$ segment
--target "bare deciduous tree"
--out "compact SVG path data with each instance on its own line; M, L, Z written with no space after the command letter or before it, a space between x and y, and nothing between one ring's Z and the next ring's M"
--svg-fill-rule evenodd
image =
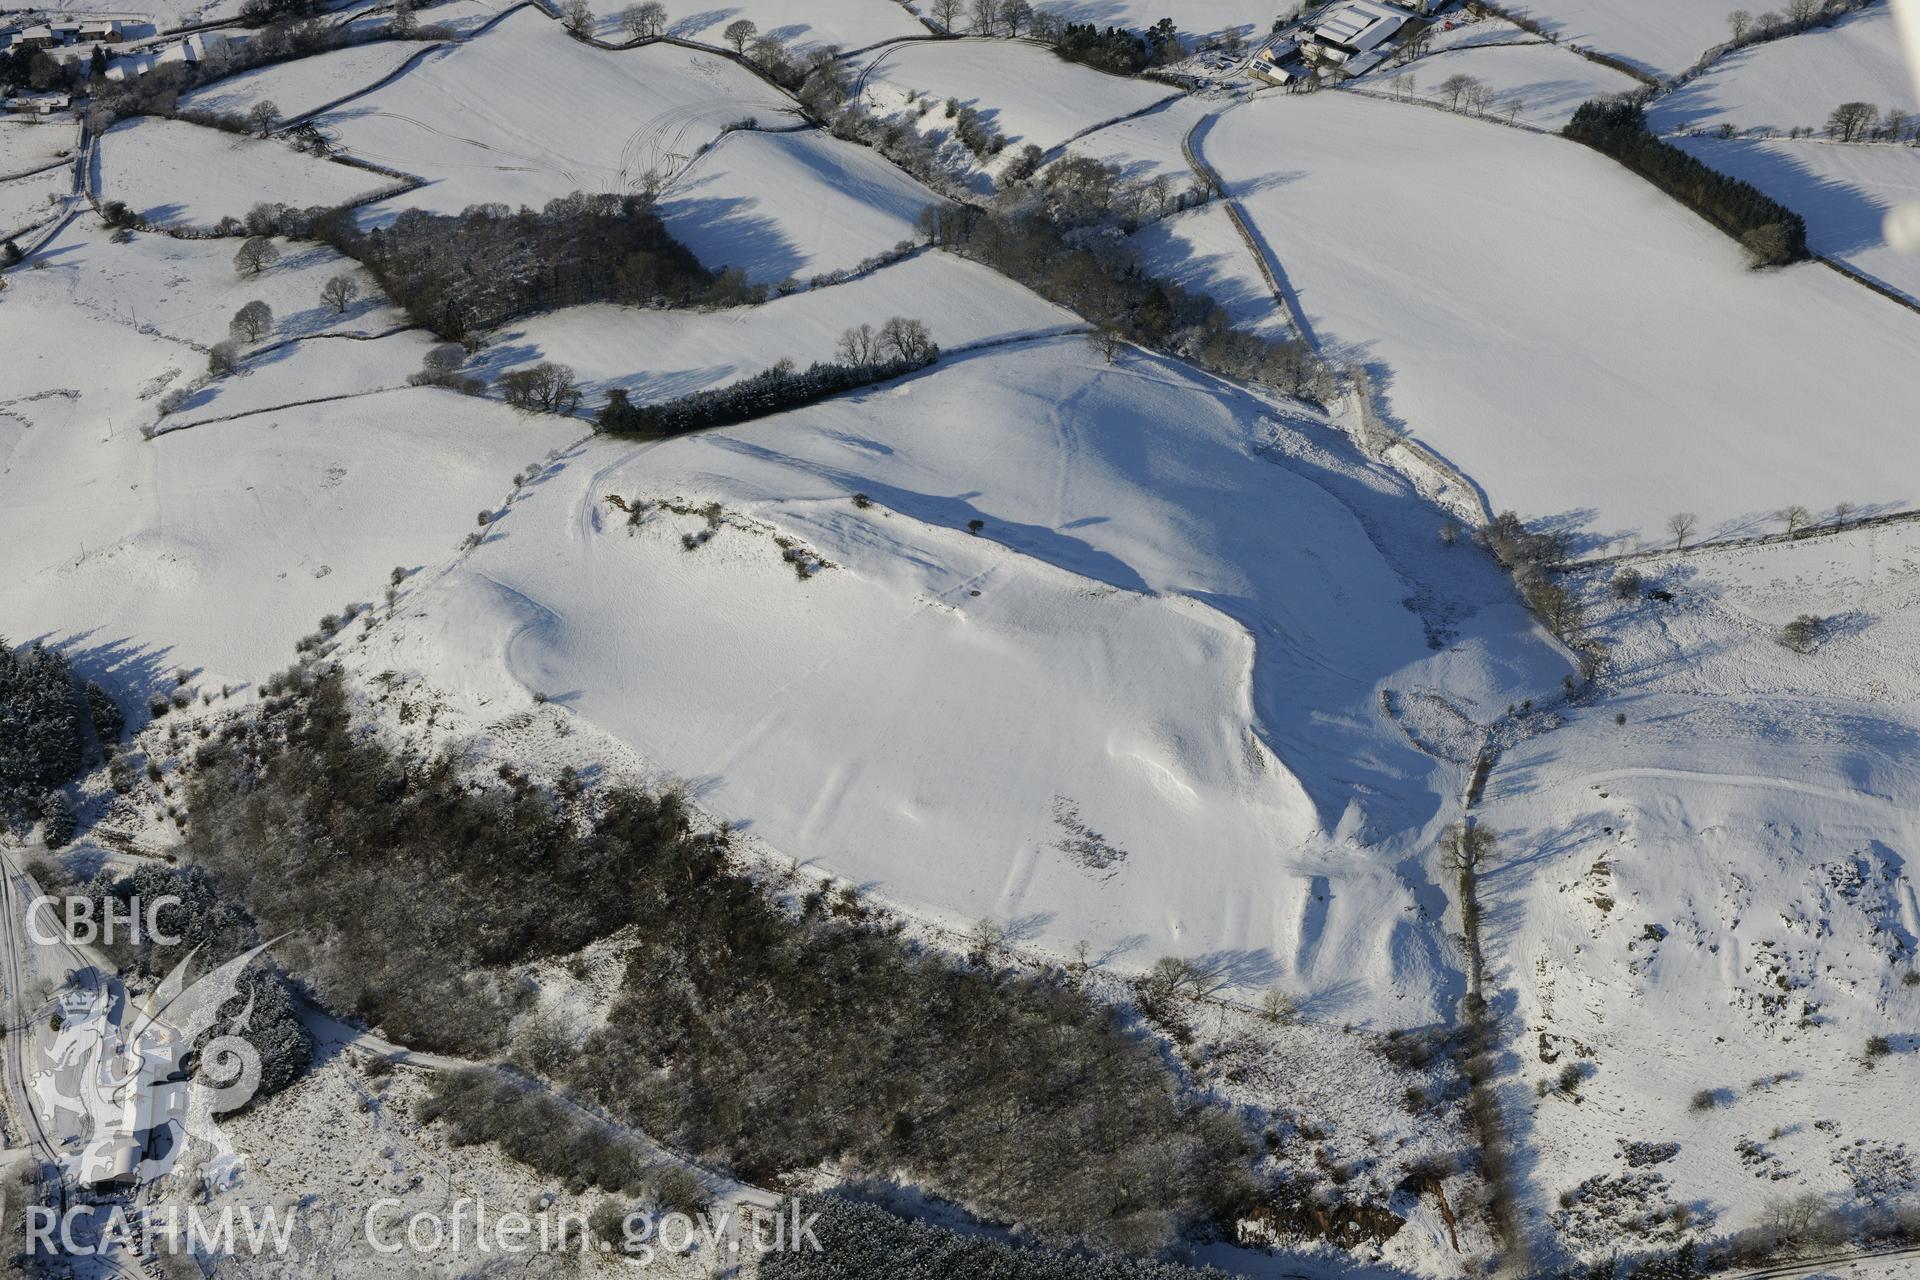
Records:
M1748 11L1741 9L1737 9L1727 15L1733 43L1741 43L1753 29L1752 15Z
M663 32L666 19L665 7L655 0L648 3L630 5L621 12L621 26L631 38L635 40L659 36Z
M563 25L570 34L580 38L590 35L594 24L594 16L587 0L565 0L561 8L561 16Z
M252 107L247 113L247 122L252 131L262 136L270 134L280 121L280 111L271 100L263 100Z
M563 414L572 413L580 404L582 392L572 367L544 361L538 365L508 373L500 381L502 395L509 405L521 410Z
M1458 110L1461 103L1481 82L1474 77L1463 73L1456 73L1440 83L1436 88L1443 95L1450 110Z
M880 357L880 337L871 324L864 323L844 330L836 347L836 356L841 363L860 366L877 363Z
M271 309L263 300L253 300L243 305L235 314L230 323L230 334L236 341L255 342L272 330L273 320Z
M1780 516L1787 534L1792 535L1807 527L1811 520L1811 514L1808 508L1800 504L1792 504L1781 511Z
M749 19L738 19L726 26L723 31L723 36L733 47L737 53L744 53L746 45L758 35L758 28L756 23Z
M1672 537L1676 548L1683 547L1690 538L1697 527L1697 516L1688 512L1678 512L1669 517L1665 525L1666 530Z
M1260 1002L1261 1015L1268 1022L1279 1025L1291 1025L1299 1020L1298 1006L1293 997L1279 987L1273 987L1263 993Z
M991 36L995 33L998 23L998 5L996 0L974 0L971 12L972 29L978 34Z
M1442 837L1441 862L1444 869L1457 873L1477 874L1494 855L1497 843L1492 832L1485 827L1454 824L1446 829Z
M895 359L920 364L928 363L938 355L938 349L926 325L917 319L894 317L884 323L877 336L877 345Z
M1033 14L1033 6L1026 0L1001 0L999 7L999 20L1007 35L1016 38L1021 34L1022 28L1028 24Z
M963 0L933 0L930 6L933 17L942 30L950 33L954 31L955 26L963 7Z
M279 261L280 252L270 239L264 236L252 236L243 242L234 259L237 270L256 276Z
M1842 142L1850 142L1866 137L1872 130L1879 117L1878 109L1870 103L1854 101L1841 104L1831 114L1827 123L1827 132L1832 139Z
M337 313L343 314L360 293L360 285L349 275L336 275L326 281L321 290L321 298L323 302L334 307Z

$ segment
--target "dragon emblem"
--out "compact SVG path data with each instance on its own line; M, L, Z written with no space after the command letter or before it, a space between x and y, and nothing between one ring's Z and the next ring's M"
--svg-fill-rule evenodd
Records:
M216 1118L246 1105L260 1085L259 1051L240 1034L250 1025L253 999L209 1040L221 1020L219 1011L239 994L241 974L269 943L236 956L188 986L185 974L198 949L180 962L148 997L136 1004L117 983L97 984L62 995L60 1024L32 1080L36 1108L57 1133L68 1135L60 1159L63 1177L71 1186L136 1186L166 1177L186 1152L197 1145L206 1155L201 1174L210 1188L225 1186L238 1176L245 1160L226 1138Z

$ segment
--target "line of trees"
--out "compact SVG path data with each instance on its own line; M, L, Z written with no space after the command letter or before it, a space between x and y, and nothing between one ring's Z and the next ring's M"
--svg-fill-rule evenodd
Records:
M331 1008L366 1019L411 1045L492 1054L527 997L514 967L627 931L623 985L604 1025L582 1041L536 1055L565 1085L619 1119L758 1182L834 1161L853 1174L898 1175L995 1221L1017 1221L1040 1240L1152 1252L1198 1221L1226 1221L1251 1195L1251 1145L1233 1113L1188 1099L1165 1060L1064 968L1032 974L950 959L915 947L849 889L835 893L791 878L760 881L732 857L727 832L697 833L681 795L619 787L590 795L570 771L544 786L503 765L497 779L475 779L468 760L395 747L356 726L339 671L313 663L265 683L259 714L224 731L204 751L192 782L186 854L270 936L293 931L275 951Z
M1866 7L1877 0L1788 0L1785 12L1767 11L1756 16L1746 9L1735 9L1727 15L1732 47L1760 43L1800 33L1815 27L1831 25L1846 14Z
M607 432L668 435L743 422L811 404L835 394L888 380L935 363L940 351L922 322L895 316L877 330L865 323L842 334L835 362L815 362L803 371L786 359L759 374L721 387L653 405L633 405L626 390L615 388L595 420Z
M1809 257L1804 219L1747 182L1717 172L1693 156L1649 132L1641 104L1632 101L1599 100L1582 103L1562 133L1611 156L1700 214L1732 237L1739 240L1756 266L1783 265Z

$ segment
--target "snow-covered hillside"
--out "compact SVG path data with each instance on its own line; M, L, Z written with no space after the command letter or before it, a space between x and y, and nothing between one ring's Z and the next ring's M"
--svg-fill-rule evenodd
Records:
M1248 329L1277 336L1289 330L1287 318L1229 218L1224 204L1210 203L1145 225L1130 238L1146 270L1188 283L1190 287L1206 292L1228 312L1235 324Z
M664 44L617 52L598 51L571 39L538 9L527 8L507 18L481 36L428 57L393 82L321 117L320 124L353 156L428 179L426 186L363 212L368 222L380 222L409 207L453 214L474 203L539 206L575 191L618 192L640 190L649 171L665 176L678 172L731 123L751 118L774 124L793 108L790 100L739 66L715 55ZM512 83L546 86L548 91L503 95L499 86Z
M736 267L754 282L776 284L790 277L802 281L819 274L847 270L916 236L916 221L923 210L946 201L866 149L816 132L777 134L739 131L725 137L676 180L659 206L668 228L710 268Z
M1902 144L1841 144L1815 140L1755 140L1690 137L1675 142L1720 172L1746 180L1801 215L1807 222L1809 243L1813 250L1833 257L1912 298L1920 299L1920 259L1887 246L1884 233L1886 215L1894 206L1920 198L1920 150Z
M1564 125L1582 102L1629 92L1639 86L1629 75L1587 60L1553 44L1484 45L1471 43L1418 59L1405 67L1385 66L1361 78L1359 84L1377 92L1388 92L1446 104L1452 97L1442 86L1454 76L1472 77L1494 93L1489 111L1498 118L1555 130Z
M683 11L669 10L668 35L717 45L723 43L726 26L742 19L756 23L759 36L772 36L801 51L831 45L847 51L862 48L887 40L928 36L930 32L908 6L895 0L809 0L803 5L785 0L740 0L720 7L693 6Z
M352 46L293 61L274 63L225 78L181 96L181 108L244 115L261 102L271 102L284 120L302 117L332 102L378 83L413 58L425 56L425 46L411 41L380 41ZM437 9L426 13L437 22Z
M1031 144L1047 152L1096 127L1143 110L1173 95L1166 87L1064 63L1044 47L1013 40L969 40L953 42L919 42L891 45L853 63L862 99L876 114L913 121L920 131L929 135L953 132L947 101L979 111L985 122L1006 142L1005 150L984 165L992 172L1023 147Z
M1633 1223L1664 1205L1690 1205L1695 1230L1753 1226L1767 1197L1810 1191L1863 1208L1893 1206L1920 1189L1909 1150L1911 1098L1920 1081L1920 985L1913 983L1920 918L1910 863L1920 791L1920 719L1910 657L1920 638L1920 546L1910 523L1793 543L1659 560L1640 566L1648 585L1674 597L1615 599L1603 573L1583 577L1613 660L1596 700L1566 711L1505 753L1488 786L1481 822L1497 832L1505 857L1483 877L1490 961L1520 1000L1509 1026L1516 1065L1504 1092L1529 1150L1530 1217L1567 1249L1597 1252L1652 1243ZM1780 644L1781 627L1800 613L1829 618L1828 638L1807 655ZM1591 1183L1570 1209L1558 1197L1593 1177L1625 1194L1606 1217L1604 1190ZM1670 1143L1678 1150L1628 1160L1626 1143ZM1870 1038L1886 1035L1896 1052L1877 1060L1867 1052ZM1563 1093L1556 1082L1570 1066L1579 1084ZM1557 1085L1536 1097L1536 1079Z
M345 604L377 601L389 570L453 556L479 509L501 501L512 472L585 433L576 424L527 417L447 391L422 389L346 399L142 438L164 389L184 386L206 366L206 344L226 337L226 318L246 300L263 298L297 330L323 323L317 290L341 260L311 249L256 279L233 273L230 243L140 236L121 246L77 223L50 249L48 269L11 275L0 314L7 357L0 365L0 539L9 549L9 571L0 582L0 615L8 634L61 637L84 667L126 664L117 681L132 707L147 691L137 673L188 665L214 687L252 683L287 664L295 641ZM356 391L388 378L350 339L315 339L267 356L265 366L233 381L236 411ZM348 332L380 320L379 308L335 319ZM323 376L316 370L329 343L336 348Z
M761 306L695 313L603 306L576 307L534 317L501 331L498 342L476 360L474 371L490 376L543 360L557 360L576 369L596 406L611 387L622 387L639 403L669 399L750 377L783 358L800 366L833 359L841 333L862 323L878 326L893 316L921 319L940 346L950 349L1082 326L1077 318L981 267L932 250L844 284L798 293Z
M1627 60L1656 75L1673 76L1685 70L1710 49L1727 41L1729 7L1697 0L1615 0L1601 5L1581 0L1524 0L1511 6L1512 10L1538 22L1564 44L1576 44Z
M119 103L110 129L0 118L0 234L33 225L0 271L0 636L60 647L142 726L154 696L207 699L145 732L126 793L96 770L70 788L87 820L168 851L180 763L259 687L329 631L362 727L408 751L452 748L475 779L670 784L778 894L820 883L934 952L976 952L982 991L1061 961L1059 990L1115 1002L1200 1109L1245 1126L1281 1253L1210 1235L1191 1255L1247 1276L1356 1280L1567 1279L1566 1268L1725 1239L1807 1192L1859 1227L1920 1200L1912 1099L1920 1081L1920 522L1898 515L1920 504L1920 314L1820 262L1754 271L1738 242L1611 158L1554 134L1580 102L1646 86L1570 44L1673 76L1727 36L1727 12L1692 0L1525 0L1558 45L1502 19L1441 14L1429 53L1340 87L1290 94L1213 65L1199 89L1072 64L1037 40L933 36L928 0L750 0L666 9L667 40L627 49L623 6L598 6L574 39L556 6L454 0L416 10L444 39L370 42L192 85L184 110L307 116L353 165ZM1882 243L1884 211L1920 194L1920 146L1777 137L1851 100L1914 109L1884 5L1733 54L1648 105L1656 132L1804 214L1816 252L1920 301L1920 260ZM524 1200L545 1176L375 1103L329 1130L324 1159L273 1163L260 1188L332 1201L378 1183L424 1204L467 1181ZM321 221L255 271L222 221L264 203L342 206L360 228L484 203L536 207L578 191L656 196L652 220L487 219L356 239ZM524 970L528 1008L499 1019L522 1069L531 1007L606 1026L632 923L593 956L553 954ZM1051 0L1072 21L1262 38L1296 15L1235 0ZM291 1093L235 1122L255 1145L381 1094L335 1048ZM662 438L597 433L595 422L766 374L742 423ZM940 358L782 378L858 349L858 326L921 321ZM741 18L817 65L792 93L712 46ZM1481 508L1566 537L1574 563L1501 568ZM1113 163L1135 201L1034 194L1069 156ZM1181 1034L1135 980L1167 956L1199 961ZM926 1218L961 1222L977 1205L936 1203L892 1167L857 1171ZM1494 839L1467 908L1446 832L1464 821ZM1438 108L1454 74L1491 86L1490 118ZM361 0L315 19L363 35L392 21L391 7ZM808 1188L840 1186L841 1158L795 1146ZM579 392L540 403L525 381L558 364ZM114 200L162 229L110 229ZM1498 1267L1505 1184L1519 1202ZM176 2L162 24L215 11Z
M1433 511L1312 418L1141 355L1108 367L1077 338L976 356L871 393L709 435L632 448L601 441L515 503L496 535L374 640L369 662L423 673L465 700L511 706L544 693L630 744L657 768L692 780L712 811L741 819L764 845L957 925L990 915L1058 954L1082 940L1128 969L1168 952L1214 958L1244 987L1282 981L1322 1016L1412 1026L1441 1017L1456 993L1435 891L1420 868L1426 830L1449 814L1483 724L1510 703L1555 687L1568 663L1535 633L1486 558L1438 543ZM632 522L610 500L647 512Z
M1709 129L1729 124L1740 130L1823 130L1833 109L1846 101L1866 101L1882 109L1894 105L1912 114L1917 108L1912 77L1901 59L1892 11L1884 3L1844 17L1832 26L1740 49L1717 61L1708 71L1649 105L1649 123L1658 130Z
M305 155L280 142L237 135L180 121L145 117L119 122L102 137L94 158L102 198L121 200L142 217L159 225L208 227L227 217L243 217L255 203L278 202L301 208L342 204L395 185L393 179L366 170Z

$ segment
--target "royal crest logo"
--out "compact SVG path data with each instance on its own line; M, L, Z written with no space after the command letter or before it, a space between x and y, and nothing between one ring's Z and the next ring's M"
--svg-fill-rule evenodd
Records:
M201 1176L210 1187L227 1186L238 1174L245 1160L224 1136L216 1118L246 1105L260 1085L259 1051L240 1034L250 1025L253 999L222 1024L221 1011L239 996L241 975L265 945L231 959L188 986L185 973L197 953L190 953L148 996L137 1001L116 979L98 980L61 994L57 1027L49 1043L38 1046L31 1102L68 1185L85 1189L127 1188L166 1177L190 1150L202 1157Z

